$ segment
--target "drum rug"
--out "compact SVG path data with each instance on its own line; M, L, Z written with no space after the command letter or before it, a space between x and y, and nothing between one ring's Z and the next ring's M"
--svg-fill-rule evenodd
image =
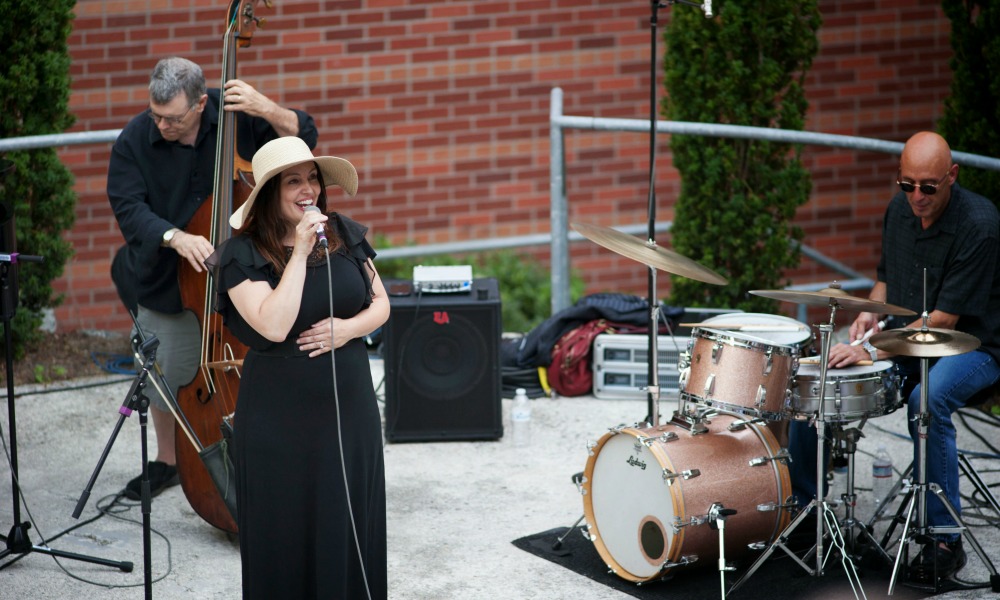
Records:
M583 526L567 535L558 549L552 548L568 528L562 527L515 539L512 543L517 547L623 593L642 599L700 600L721 597L720 577L715 560L708 567L677 569L671 579L645 582L640 585L611 573L592 542L585 538ZM776 549L754 574L743 581L737 590L730 592L732 585L752 567L754 558L735 563L736 570L726 573L726 598L758 600L766 594L767 600L837 599L855 598L841 562L828 561L822 577L813 577L782 551ZM877 598L914 599L927 597L927 591L906 586L898 577L892 596L888 594L892 568L880 566L869 568L858 564L858 570L865 597ZM814 559L810 559L809 566L814 567Z

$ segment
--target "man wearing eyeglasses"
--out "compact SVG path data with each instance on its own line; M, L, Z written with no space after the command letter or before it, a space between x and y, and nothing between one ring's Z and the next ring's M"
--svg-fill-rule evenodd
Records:
M957 330L974 336L982 342L978 350L932 360L929 372L926 482L939 484L956 511L961 510L956 435L951 415L977 394L1000 381L1000 268L998 257L1000 218L993 202L958 185L958 165L953 163L949 144L937 133L921 132L911 137L904 146L896 181L900 190L891 200L884 216L882 254L870 299L908 308L921 315L925 309L924 276L926 271L926 307L930 328ZM866 342L862 345L837 344L830 351L829 368L845 367L862 360L895 360L907 376L908 421L914 444L914 465L919 464L916 417L920 404L919 359L895 356ZM966 556L958 533L937 535L913 561L911 575L920 582L933 583L935 559L939 578L950 577L965 564ZM927 492L927 524L932 527L952 527L956 524L934 493ZM862 312L848 330L851 340L860 340L886 316ZM922 328L923 318L887 318L888 328Z
M224 111L236 113L236 136L239 156L249 160L264 143L282 136L297 135L313 149L319 137L312 117L302 111L283 108L238 78L224 83L224 90L208 89L201 67L185 58L171 57L157 62L149 81L149 108L130 120L112 147L107 184L108 198L126 243L115 253L111 275L122 301L135 316L146 337L156 336L160 342L155 359L173 393L193 379L199 366L201 337L196 316L183 308L178 281L178 260L187 260L197 272L203 272L205 260L215 249L204 233L184 230L201 204L213 194L218 130ZM154 496L177 482L174 418L158 393L149 393L151 412L157 443L156 459L149 464L150 489ZM140 477L127 483L125 497L140 499Z

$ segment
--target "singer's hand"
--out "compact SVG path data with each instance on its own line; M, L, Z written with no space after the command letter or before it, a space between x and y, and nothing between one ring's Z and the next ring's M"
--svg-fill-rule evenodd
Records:
M329 218L320 211L316 210L314 211L305 211L296 227L295 234L295 244L294 251L303 255L307 255L312 252L317 240L316 234L317 226L327 221Z
M310 328L300 333L296 341L301 351L309 351L311 358L335 348L341 347L356 336L348 330L348 322L344 320L335 318L327 318L311 325ZM331 340L331 322L333 331L333 337Z
M205 237L198 235L190 234L183 231L178 231L170 241L169 247L175 250L178 254L189 262L196 272L201 272L205 267L204 262L213 253L215 249L211 243Z

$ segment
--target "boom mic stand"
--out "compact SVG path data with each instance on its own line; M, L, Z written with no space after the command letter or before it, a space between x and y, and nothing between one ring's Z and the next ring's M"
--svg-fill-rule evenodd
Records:
M147 378L154 364L156 351L160 341L153 335L143 343L139 350L144 358L143 366L136 376L119 411L119 419L91 477L72 514L73 518L79 518L89 498L93 487L126 418L130 416L134 410L138 409L141 435L141 492L145 596L147 600L152 598L151 557L151 495L148 474L147 417L149 401L143 391L147 384Z

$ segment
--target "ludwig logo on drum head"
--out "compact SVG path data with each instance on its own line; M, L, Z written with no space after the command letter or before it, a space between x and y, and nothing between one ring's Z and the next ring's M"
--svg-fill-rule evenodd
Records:
M643 461L631 455L626 462L630 465L634 467L638 467L642 470L646 470L646 463Z

